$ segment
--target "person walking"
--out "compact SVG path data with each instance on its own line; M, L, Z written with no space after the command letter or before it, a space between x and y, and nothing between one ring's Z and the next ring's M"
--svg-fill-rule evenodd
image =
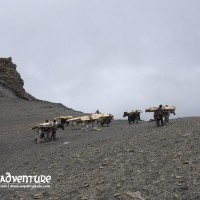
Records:
M165 110L164 119L165 124L168 124L169 122L170 110ZM169 105L165 105L165 108L169 107L167 106Z
M58 124L56 120L54 118L52 128L51 140L54 140L55 142L56 138L57 126Z
M160 121L162 126L164 125L163 119L164 113L164 112L162 108L162 105L158 105L160 106L155 110L154 115L154 117L157 127L161 126L160 125Z
M101 114L99 110L97 109L98 110L94 113L97 114Z

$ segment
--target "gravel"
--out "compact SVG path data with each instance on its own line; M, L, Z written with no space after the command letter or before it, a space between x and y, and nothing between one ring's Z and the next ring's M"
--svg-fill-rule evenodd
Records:
M3 176L8 172L12 175L40 175L51 176L51 188L20 188L16 189L0 188L0 199L8 199L6 200L18 199L22 200L35 199L104 200L129 200L133 199L150 200L179 200L200 199L200 117L179 118L171 120L169 124L162 127L156 127L154 122L142 122L138 124L129 125L126 120L113 120L109 127L101 127L101 131L84 131L81 129L72 130L67 126L64 131L59 130L57 134L57 140L38 144L34 143L35 131L31 131L30 128L46 119L50 120L60 115L70 115L79 116L84 114L60 105L47 102L35 101L30 102L18 99L0 97L0 106L1 110L0 121L0 131L1 135L0 144L0 175Z

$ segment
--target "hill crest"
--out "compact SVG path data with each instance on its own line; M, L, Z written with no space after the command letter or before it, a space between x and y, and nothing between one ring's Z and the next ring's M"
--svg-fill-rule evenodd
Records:
M17 65L12 62L12 58L10 57L8 58L0 58L0 97L18 97L29 101L34 100L36 100L37 99L25 91L24 86L24 82L20 75L17 71Z

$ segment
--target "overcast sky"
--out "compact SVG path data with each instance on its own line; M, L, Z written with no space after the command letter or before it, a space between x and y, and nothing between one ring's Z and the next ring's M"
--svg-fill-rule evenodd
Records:
M62 103L68 107L85 112L95 112L98 108L101 112L114 114L116 119L122 118L123 112L138 109L144 110L149 107L161 104L173 105L177 107L177 117L200 115L200 60L200 0L194 0L66 0L0 0L0 57L12 57L22 78L24 79L26 91L40 99ZM143 111L142 118L147 119L152 117Z

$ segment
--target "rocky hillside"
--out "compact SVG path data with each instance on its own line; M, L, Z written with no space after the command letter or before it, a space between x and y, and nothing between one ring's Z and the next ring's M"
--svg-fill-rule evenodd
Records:
M0 97L18 97L27 100L36 100L34 97L27 93L23 87L24 86L24 82L20 75L17 71L17 65L12 62L12 58L10 57L8 58L0 58Z

